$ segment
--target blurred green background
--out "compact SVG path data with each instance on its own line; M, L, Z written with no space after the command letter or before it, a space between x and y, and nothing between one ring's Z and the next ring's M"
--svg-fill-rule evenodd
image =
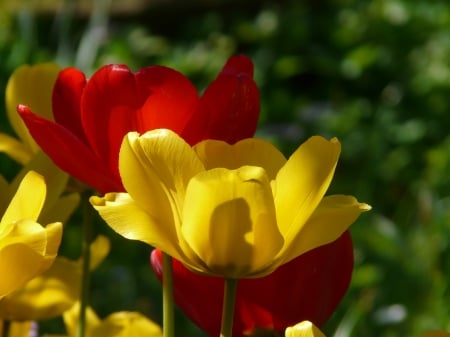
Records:
M245 53L254 60L257 82L261 92L262 107L258 136L270 139L288 154L310 135L337 136L343 144L343 151L330 192L352 194L373 206L373 211L363 216L351 229L355 246L355 267L351 289L324 330L328 337L370 337L417 336L424 331L435 328L450 329L450 140L450 2L443 0L311 0L259 1L216 0L50 1L30 1L0 0L0 101L4 102L4 90L8 78L17 66L54 60L62 66L75 66L90 74L105 63L126 63L133 71L147 65L161 64L176 68L191 78L200 90L217 74L230 54ZM160 321L160 288L148 265L149 248L142 244L125 240L109 231L105 224L100 223L101 230L113 238L112 256L94 273L92 301L95 309L102 316L117 310L138 310ZM79 229L76 215L66 229L63 254L78 255ZM200 332L178 313L178 336L203 336ZM0 160L1 173L10 179L18 167L2 154ZM0 104L0 132L11 132L4 111L4 104ZM58 324L48 324L49 331L59 328Z

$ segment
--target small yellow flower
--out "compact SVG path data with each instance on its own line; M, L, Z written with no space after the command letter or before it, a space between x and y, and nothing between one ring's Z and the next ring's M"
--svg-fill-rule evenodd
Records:
M122 337L131 336L154 337L162 337L162 331L160 326L143 315L137 312L130 312L126 311L113 313L102 320L98 317L92 309L88 307L87 314L87 324L86 337ZM64 313L63 318L69 336L72 337L76 336L77 325L78 323L79 303L76 303L71 309Z
M285 333L285 337L325 337L325 335L312 323L308 321L303 321L291 327L286 328Z
M82 259L72 260L58 256L51 267L45 272L29 281L21 288L4 297L0 302L0 318L12 321L21 321L44 320L54 318L61 315L68 310L79 300L80 296L82 273ZM90 266L91 270L95 269L104 259L109 252L110 246L109 240L104 236L100 235L90 244L91 255Z
M126 337L130 336L143 337L162 337L162 331L160 326L140 313L136 312L130 312L126 311L113 313L101 320L92 309L87 307L87 324L85 337ZM63 317L67 332L65 335L45 335L49 337L75 337L78 323L79 305L77 301L71 308L64 313ZM31 321L21 322L14 321L10 323L8 337L26 337L31 336L31 330L38 331L38 326ZM34 332L33 335L38 333Z
M279 266L312 249L336 240L362 212L368 210L370 206L358 202L354 197L339 195L323 197L332 179L340 150L340 143L335 139L328 141L321 137L312 137L295 151L288 160L270 143L257 139L245 139L233 145L220 141L209 140L200 143L192 148L182 139L170 130L162 129L148 132L141 136L132 132L125 137L120 151L119 166L122 179L127 193L108 193L103 198L92 197L91 202L100 214L113 229L126 238L140 240L158 248L181 261L189 268L197 272L230 278L259 277L269 274Z
M47 270L52 264L56 256L61 241L62 231L62 224L58 222L52 223L44 227L36 222L45 200L46 192L46 186L43 177L34 172L29 172L23 179L2 218L0 224L0 276L0 298L23 286L26 282Z

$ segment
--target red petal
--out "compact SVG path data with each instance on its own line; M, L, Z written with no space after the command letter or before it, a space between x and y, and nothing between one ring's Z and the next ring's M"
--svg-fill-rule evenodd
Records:
M69 130L81 140L87 144L87 140L83 128L81 120L80 104L83 91L86 84L86 79L84 73L75 68L66 68L60 72L54 86L52 98L54 121Z
M104 162L114 174L119 178L118 165L118 155L121 143L123 138L128 131L136 130L134 123L134 117L136 112L143 103L143 99L138 96L133 73L125 65L109 65L101 68L90 78L85 87L83 95L81 99L81 112L83 128L87 137L90 146L95 154L104 161Z
M332 243L318 248L307 253L282 266L275 272L256 282L248 279L244 280L242 286L247 300L271 312L275 331L282 332L287 327L304 320L312 321L317 326L323 326L334 311L344 295L350 283L353 267L353 248L350 235L347 230L339 239ZM252 322L246 322L247 326ZM261 296L262 291L265 295Z
M34 139L45 153L52 159L54 163L64 171L94 188L103 193L110 191L122 191L123 189L120 180L118 181L110 174L107 168L101 160L79 139L69 130L63 126L34 114L27 106L19 105L18 111L23 120Z
M255 134L260 108L260 101L258 88L252 78L253 68L251 62L248 58L242 56L231 58L215 81L208 86L200 100L198 108L188 125L183 133L183 137L189 142L193 144L205 139L215 139L227 141L229 143L234 143L242 139L251 137Z
M156 128L169 128L177 132L181 131L191 116L198 102L197 92L189 80L174 70L165 67L155 66L142 69L134 75L125 65L110 65L102 68L96 72L86 85L81 104L83 124L89 142L96 154L104 160L110 168L118 177L118 154L123 137L130 131L137 131L141 133Z
M256 328L273 329L282 334L285 328L304 320L310 320L320 327L326 322L333 312L345 293L349 285L353 266L353 250L350 236L347 231L337 241L309 252L280 267L273 273L266 277L257 279L241 279L238 284L233 332L233 336L242 337ZM220 330L223 284L223 279L203 276L188 271L179 261L173 261L175 301L188 317L211 336L218 335ZM161 253L157 250L153 250L151 258L152 266L159 279L162 275L161 260Z
M236 55L229 58L222 71L221 70L221 74L225 74L239 76L247 75L249 78L253 78L254 68L251 59L244 55Z
M190 119L198 104L198 96L196 88L193 85L186 77L177 71L163 66L152 66L142 69L136 73L136 81L140 96L146 99L144 104L138 113L137 120L139 131L142 133L148 130L159 128L167 128L179 133L183 130Z

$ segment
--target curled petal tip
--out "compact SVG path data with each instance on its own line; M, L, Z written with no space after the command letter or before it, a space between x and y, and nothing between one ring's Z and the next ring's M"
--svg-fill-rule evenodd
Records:
M325 337L325 336L314 324L309 321L304 321L300 323L299 323L294 326L286 328L285 335L287 337Z
M365 212L366 211L370 211L372 208L372 206L368 204L364 203L360 203L359 206L360 210Z

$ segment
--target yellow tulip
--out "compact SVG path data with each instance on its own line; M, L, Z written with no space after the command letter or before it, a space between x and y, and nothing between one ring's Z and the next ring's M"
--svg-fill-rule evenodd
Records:
M141 314L137 312L116 312L107 317L98 325L92 331L91 337L97 336L112 337L142 336L143 337L162 337L162 331L159 325L158 325Z
M27 321L25 322L9 322L8 325L7 333L7 337L26 337L33 336L33 332L38 330L37 329L37 322Z
M34 172L29 172L18 187L17 191L5 212L0 223L0 275L0 298L23 286L26 282L47 270L52 264L56 256L61 241L62 231L62 224L58 222L52 223L44 227L36 222L44 203L46 194L46 186L43 177Z
M57 257L51 267L41 275L32 279L21 288L4 297L0 302L0 318L6 319L12 321L20 321L43 320L54 318L61 315L66 311L69 310L80 297L82 268L82 260L70 260L64 257ZM109 252L110 246L109 240L104 236L99 235L92 243L90 247L91 253L90 267L92 271L102 262Z
M312 323L308 321L304 321L300 323L299 323L294 326L286 328L285 333L285 337L325 337L325 335Z
M22 179L29 171L33 170L44 176L47 184L47 199L40 218L43 222L52 222L54 218L64 222L72 213L78 204L79 196L74 193L62 196L67 184L69 176L58 168L46 154L42 152L33 139L23 121L17 112L16 107L20 104L29 105L35 112L44 117L52 119L52 93L54 84L60 70L59 66L53 63L44 63L31 66L25 65L18 67L13 73L7 83L5 96L7 116L12 127L19 139L6 134L0 133L0 152L3 152L23 166L21 170L10 185L14 192ZM0 211L4 204L0 198Z
M260 277L268 274L281 265L310 250L335 240L357 219L361 212L369 210L370 206L358 202L354 197L341 195L324 196L333 176L340 150L340 143L335 139L329 141L321 137L312 137L297 149L288 160L270 143L256 139L246 139L232 145L219 141L207 140L192 148L182 139L170 130L160 129L147 132L141 136L133 131L125 137L120 152L119 163L120 173L127 193L108 193L103 198L91 197L91 203L111 227L126 238L140 240L163 251L181 261L189 268L197 272L229 278Z
M91 308L88 308L87 313L87 322L86 337L124 337L128 336L151 337L162 337L162 331L160 326L143 315L137 312L131 312L125 311L112 313L103 320L100 319ZM79 309L79 303L76 303L71 309L64 313L63 318L69 337L75 337L77 328Z
M64 222L70 217L79 204L80 196L77 192L69 193L65 193L66 191L69 176L58 168L41 150L33 156L33 157L17 174L11 182L8 188L3 189L8 200L13 195L25 175L30 171L34 171L43 176L46 182L46 198L45 203L39 216L39 221L43 223L53 222L56 220ZM7 203L0 199L0 211L6 209Z
M16 69L9 79L6 88L6 95L5 93L7 115L13 129L19 137L20 141L6 134L0 134L0 151L5 153L15 160L23 165L27 163L40 149L33 139L18 113L16 109L19 104L24 104L30 107L33 111L46 118L52 119L52 90L58 74L61 69L58 65L51 63L44 63L32 66L24 65Z

